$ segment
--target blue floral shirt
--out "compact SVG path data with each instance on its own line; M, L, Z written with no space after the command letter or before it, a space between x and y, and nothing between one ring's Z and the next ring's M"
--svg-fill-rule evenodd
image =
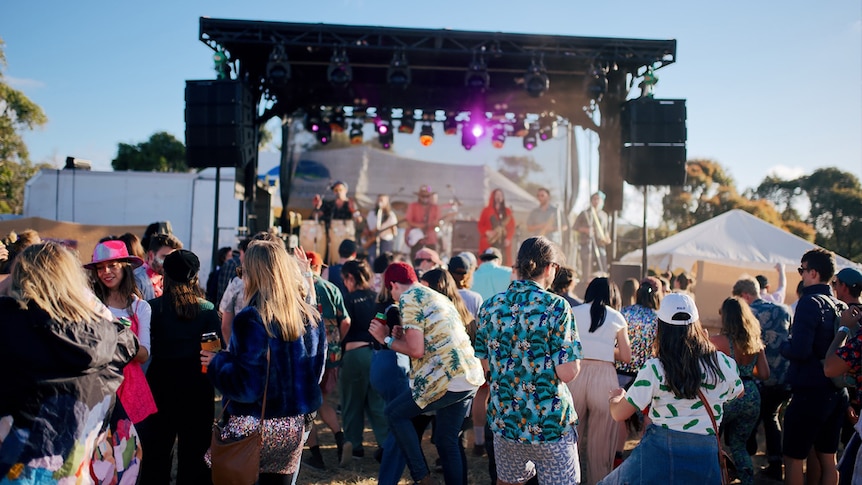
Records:
M791 315L787 308L783 305L768 302L762 299L757 299L749 307L760 322L762 339L765 345L765 353L770 373L770 377L762 383L767 386L784 386L787 372L789 365L789 360L782 355L779 350L782 344L788 340L791 319Z
M631 348L632 358L630 363L616 361L615 366L620 371L635 374L641 369L647 360L653 356L653 344L655 340L658 322L656 311L648 307L637 304L623 308L621 312L628 325L628 332Z
M490 399L488 407L488 422L493 432L509 440L527 443L553 442L573 431L578 421L569 389L555 374L555 366L582 359L582 351L570 306L563 298L542 289L534 281L518 280L511 283L507 291L493 296L485 302L480 310L476 342L476 357L488 360L490 368Z

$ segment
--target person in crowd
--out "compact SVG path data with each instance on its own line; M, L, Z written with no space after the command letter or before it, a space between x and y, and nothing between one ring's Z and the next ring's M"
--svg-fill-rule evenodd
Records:
M314 305L307 303L303 273L309 270L306 254L297 249L292 258L280 242L261 240L250 244L244 257L243 270L247 306L235 317L229 350L216 353L201 349L201 364L208 368L206 375L227 401L226 410L229 417L221 438L226 439L242 437L263 423L259 485L288 485L299 466L304 442L305 431L323 399L319 384L325 365L326 339L324 326ZM265 415L261 416L263 395L266 394Z
M407 228L405 235L407 246L410 250L411 255L415 255L418 250L423 247L438 249L438 239L437 228L441 219L441 213L439 205L432 201L435 194L429 185L421 185L416 193L417 201L412 202L408 205L405 217Z
M244 238L239 241L237 251L233 251L231 258L227 259L223 265L217 279L217 291L215 304L217 304L222 312L221 308L224 295L229 285L234 279L238 275L237 268L241 268L242 264L241 257L243 252L250 242L250 238ZM230 341L228 334L224 334L225 340Z
M506 205L504 193L501 189L494 189L490 194L488 203L482 210L477 224L479 233L479 251L482 252L491 247L497 248L502 254L503 265L511 266L512 250L512 243L514 236L516 223L511 209Z
M561 266L557 271L555 278L550 289L550 291L564 298L570 305L573 308L584 303L573 294L577 281L574 269L567 266Z
M226 260L219 274L219 282L223 277L222 271L228 271L233 268L233 275L222 295L219 305L219 310L221 314L221 332L225 342L229 344L231 334L233 318L245 307L244 283L242 276L242 268L241 264L251 239L247 238L239 242L236 253L236 257ZM241 265L238 266L231 264L234 259L238 260Z
M674 277L672 286L673 286L675 292L680 292L688 294L694 298L693 287L694 289L694 281L692 277L684 271L682 271Z
M126 458L110 456L115 449L107 428L116 393L122 381L122 367L134 358L138 344L129 328L119 324L112 315L89 291L87 277L72 251L55 242L48 241L32 245L20 252L12 269L9 296L0 297L0 364L4 370L0 375L0 473L4 483L91 483L96 479L101 483L118 483L118 472L130 483L135 483L141 455L135 454ZM130 442L137 440L133 425L122 437ZM98 454L104 450L110 457L102 460ZM92 476L94 465L100 468L96 478ZM116 462L124 463L123 471L116 468Z
M182 243L175 236L168 234L156 234L151 237L147 250L146 271L153 285L154 296L158 297L162 295L163 287L163 266L164 258L172 251L183 248Z
M834 253L817 247L805 253L802 257L798 271L804 284L803 295L797 305L788 340L780 347L780 353L790 361L787 376L792 396L784 415L783 444L785 483L789 485L803 484L803 462L813 448L820 473L814 483L836 483L838 478L835 466L841 428L848 402L847 390L835 387L830 379L824 375L822 363L835 336L836 330L833 325L837 314L846 307L834 297L829 284L835 272ZM812 466L808 466L810 478Z
M558 245L562 244L561 232L566 229L563 219L562 213L558 206L550 204L551 195L549 189L545 187L541 187L537 189L536 197L540 205L529 213L526 225L527 232L531 235L539 235L544 236L551 240Z
M593 484L611 471L615 457L620 426L610 414L606 396L619 387L614 362L630 363L632 356L626 320L619 311L619 291L617 286L606 277L598 277L590 282L585 293L585 304L572 309L583 352L580 374L568 384L579 420L578 427L580 440L579 448L585 471L582 483Z
M172 451L176 440L176 484L210 484L211 474L204 460L211 438L214 387L201 371L200 360L201 336L207 333L214 333L221 339L220 318L212 303L204 299L200 288L198 274L200 267L199 258L191 251L181 249L168 254L164 261L164 294L150 302L152 308L151 335L153 343L152 358L147 374L147 379L159 411L152 417L151 438L147 445L141 483L157 485L170 483L173 463Z
M124 380L118 391L118 397L129 420L135 424L141 437L142 445L146 444L150 434L149 417L158 411L142 368L149 358L151 341L151 307L147 301L142 300L134 280L133 269L143 264L142 259L128 254L125 244L118 240L109 240L96 245L91 262L83 266L89 270L92 288L99 300L137 336L140 345L134 360L123 368ZM118 417L121 422L126 417Z
M368 258L369 264L373 266L374 260L382 254L386 252L390 252L394 250L395 237L398 235L398 220L390 202L389 196L385 194L379 194L377 197L377 202L374 209L368 212L366 219L366 228L363 234L363 245L368 254Z
M370 370L373 353L372 344L374 339L369 332L369 327L376 314L377 293L370 289L371 272L366 262L361 260L349 260L340 268L347 292L344 297L344 304L350 319L342 338L343 351L340 375L340 384L342 415L344 430L344 445L341 463L345 466L351 457L362 458L364 454L362 435L364 428L364 418L367 413L373 431L378 444L384 443L389 431L384 412L385 404L378 392L370 386Z
M434 483L422 453L419 440L410 419L423 412L436 411L435 442L443 467L446 484L465 484L467 480L466 458L458 444L459 433L470 402L478 387L484 382L481 365L475 355L467 332L455 306L444 296L418 283L415 273L410 265L397 262L390 265L384 274L385 285L390 289L393 299L398 300L402 319L402 328L391 332L387 324L374 320L369 329L372 336L380 343L411 358L410 387L386 405L386 414L391 430L405 455L413 480L422 484Z
M342 355L341 338L341 328L348 328L350 324L350 318L344 303L343 295L334 284L320 277L324 265L322 255L312 251L307 251L306 255L312 272L316 297L319 311L326 330L327 346L327 358L324 374L320 384L323 400L318 415L334 434L338 463L342 461L343 453L344 435L336 411L326 398L337 388ZM315 468L321 470L325 469L325 464L318 443L317 425L313 425L307 443L311 456L304 462Z
M621 307L626 307L634 305L636 302L636 298L639 287L639 281L635 278L627 278L623 283L621 290Z
M486 444L491 475L499 484L522 483L537 476L539 483L574 484L580 482L580 469L577 451L577 416L568 384L579 374L582 349L570 307L563 298L548 291L563 256L558 247L545 237L539 236L526 239L519 248L515 267L521 279L513 281L505 292L494 295L484 303L480 311L476 342L476 352L486 370L490 384L490 397L488 405L488 423L494 439Z
M136 285L141 293L143 300L150 300L155 297L152 282L147 273L146 265L142 265L134 269L134 276ZM146 259L146 253L137 235L127 232L117 238L125 243L128 251L129 255L136 256L142 259Z
M603 209L606 196L603 192L597 191L590 197L590 206L578 215L573 228L578 234L578 251L580 263L579 274L584 278L588 278L596 272L605 274L608 270L606 247L611 243L610 234L609 216Z
M11 271L11 266L18 254L31 245L40 243L41 239L38 232L32 229L28 229L17 233L13 231L8 234L5 245L7 254L6 259L2 263L2 270L0 274L9 274Z
M506 291L512 279L512 268L507 266L501 266L502 254L498 248L490 247L483 252L479 257L482 262L475 271L473 277L473 290L480 294L484 300L488 300L492 296L501 292Z
M348 291L343 281L341 269L345 263L352 260L356 260L357 256L357 243L352 239L344 239L339 245L338 250L338 262L330 266L322 273L324 278L336 285L343 295L347 295Z
M805 286L803 281L799 281L796 288L796 294L797 300L793 302L790 306L790 310L792 314L795 314L796 308L799 301L803 295L803 291Z
M216 258L216 267L212 269L207 279L206 286L206 291L205 295L207 300L218 306L219 302L217 299L218 285L218 281L221 270L227 260L232 259L232 247L222 247L217 251Z
M783 405L790 397L790 388L786 378L789 362L780 352L780 347L788 338L792 315L784 305L769 302L762 299L758 281L752 276L743 276L733 286L732 295L742 298L748 305L759 322L761 338L765 345L765 353L769 371L769 378L760 378L759 392L761 400L760 419L763 424L768 466L764 473L767 477L779 481L783 480L782 449L782 430L779 413ZM756 454L756 427L749 441L748 448L749 454Z
M443 263L438 252L430 248L422 248L417 251L416 252L414 260L414 269L418 276L426 272L434 269L443 267Z
M768 379L769 372L759 323L744 299L737 297L728 297L723 303L720 310L722 325L720 333L709 339L718 350L728 355L736 362L739 374L743 382L744 394L725 405L722 432L730 449L739 479L743 485L752 485L754 481L753 464L745 443L756 426L760 413L761 403L760 393L754 379L756 377L762 380Z
M700 324L698 310L690 296L682 293L671 293L663 297L657 313L656 356L649 359L638 373L628 392L620 387L609 394L609 406L614 419L621 421L648 407L651 422L638 445L621 465L598 483L605 485L633 483L706 484L721 484L721 472L719 466L719 444L716 438L723 416L722 407L745 392L732 358L716 349L709 341L706 332Z
M783 304L785 299L787 278L786 279L785 267L783 263L776 263L775 268L778 275L778 286L773 292L766 275L757 275L756 277L761 289L760 299L777 304Z

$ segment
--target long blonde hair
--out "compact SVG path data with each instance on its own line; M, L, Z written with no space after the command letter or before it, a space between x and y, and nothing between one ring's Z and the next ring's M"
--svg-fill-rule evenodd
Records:
M19 302L23 310L31 302L47 313L52 320L62 323L75 322L99 322L106 318L96 309L101 306L95 296L88 291L90 287L87 275L73 252L60 244L52 241L47 241L26 247L16 258L11 275L10 296Z
M283 243L263 240L255 240L250 244L244 254L243 263L243 277L245 289L245 301L247 306L256 294L256 307L261 316L268 334L272 337L277 333L286 341L295 341L304 334L306 323L316 326L320 316L315 307L305 301L304 286L301 273L297 264L287 252Z
M725 299L720 309L722 324L721 334L727 336L731 346L735 345L746 355L754 354L765 348L761 335L760 325L746 301L734 296Z

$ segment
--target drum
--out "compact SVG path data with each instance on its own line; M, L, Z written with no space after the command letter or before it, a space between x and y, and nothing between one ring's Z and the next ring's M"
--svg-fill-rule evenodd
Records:
M303 249L307 251L313 251L324 257L326 248L325 228L323 222L315 222L311 220L306 220L301 223L300 227L299 242Z
M338 249L342 241L346 239L351 239L355 240L356 236L354 222L351 220L332 220L330 224L330 231L329 260L327 264L333 264L337 263L339 258Z

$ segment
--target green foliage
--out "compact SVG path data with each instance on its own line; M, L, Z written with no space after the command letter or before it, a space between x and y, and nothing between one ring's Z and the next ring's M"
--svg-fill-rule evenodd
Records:
M0 213L7 213L20 214L23 209L24 191L26 183L32 176L42 169L51 169L55 167L45 163L35 165L27 161L20 163L7 160L0 160Z
M29 152L20 133L25 130L32 130L42 126L47 123L47 118L42 109L21 92L10 87L4 80L4 71L6 63L3 41L0 37L0 162L23 163L29 163Z
M119 171L129 170L134 171L179 172L189 172L185 159L185 146L172 135L166 132L157 132L151 136L148 141L133 145L119 143L117 156L112 162L113 169Z
M498 171L507 178L526 190L528 193L535 193L540 186L539 184L529 181L530 174L543 171L543 167L531 156L502 156L497 159L498 165Z

